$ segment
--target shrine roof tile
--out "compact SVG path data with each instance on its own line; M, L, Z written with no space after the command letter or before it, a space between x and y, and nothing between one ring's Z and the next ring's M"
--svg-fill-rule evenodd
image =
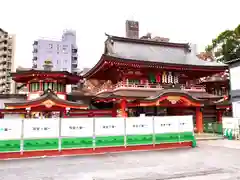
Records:
M113 36L109 36L105 43L105 54L114 57L130 60L137 60L151 62L176 64L187 65L211 67L222 67L227 66L226 64L215 62L217 61L205 61L199 58L196 51L196 45L185 44L181 43L159 42L155 42L150 40L132 39Z

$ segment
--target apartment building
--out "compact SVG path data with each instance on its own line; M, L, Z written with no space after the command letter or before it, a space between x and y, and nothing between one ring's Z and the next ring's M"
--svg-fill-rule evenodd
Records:
M76 43L76 32L72 30L65 30L63 33L62 38L59 40L55 40L43 38L37 39L39 40L34 41L33 46L33 68L39 69L43 69L44 61L48 59L52 61L53 66L52 70L57 71L67 71L73 73L77 73L79 72L78 67L78 53L77 55L78 49Z
M12 81L11 74L11 72L15 71L15 64L14 60L15 50L15 35L10 34L6 31L0 28L0 94L12 94L16 92L15 83L16 82Z

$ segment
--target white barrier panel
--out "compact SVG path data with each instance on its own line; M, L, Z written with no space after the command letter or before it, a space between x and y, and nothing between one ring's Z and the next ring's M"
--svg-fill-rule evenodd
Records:
M13 119L15 120L9 119L3 119L5 120L0 120L0 140L4 140L19 139L21 138L22 128L22 119Z
M179 131L178 120L177 115L176 117L174 116L164 116L162 117L154 117L154 129L156 134L161 133L175 133Z
M240 118L240 102L232 102L232 114L234 115L231 115L235 118Z
M92 137L93 135L93 118L63 118L61 121L61 136L64 137Z
M187 115L185 116L176 116L176 120L177 118L179 125L178 123L179 127L179 132L193 132L194 130L193 120L193 116L191 115Z
M153 132L153 117L128 117L130 118L126 118L126 134L129 135L133 135L148 134L152 134Z
M227 117L223 117L222 120L222 125L223 129L238 129L239 127L239 118Z
M124 118L119 117L115 118L111 117L113 118L95 118L95 133L96 137L98 135L104 136L109 135L109 136L114 135L124 135Z
M55 138L59 137L59 120L57 119L52 119L48 118L50 119L41 119L43 120L37 119L28 119L24 120L24 138Z

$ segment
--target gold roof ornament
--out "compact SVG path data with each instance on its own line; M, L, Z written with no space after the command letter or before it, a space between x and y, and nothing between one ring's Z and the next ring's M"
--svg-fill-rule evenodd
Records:
M46 59L44 62L43 68L45 69L43 70L50 71L51 71L53 67L53 65L51 59Z

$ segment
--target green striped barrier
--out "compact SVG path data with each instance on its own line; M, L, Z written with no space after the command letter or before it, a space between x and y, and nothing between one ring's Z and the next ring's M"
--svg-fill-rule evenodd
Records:
M232 140L233 138L233 130L231 129L225 129L224 132L224 138L225 136L228 140Z

